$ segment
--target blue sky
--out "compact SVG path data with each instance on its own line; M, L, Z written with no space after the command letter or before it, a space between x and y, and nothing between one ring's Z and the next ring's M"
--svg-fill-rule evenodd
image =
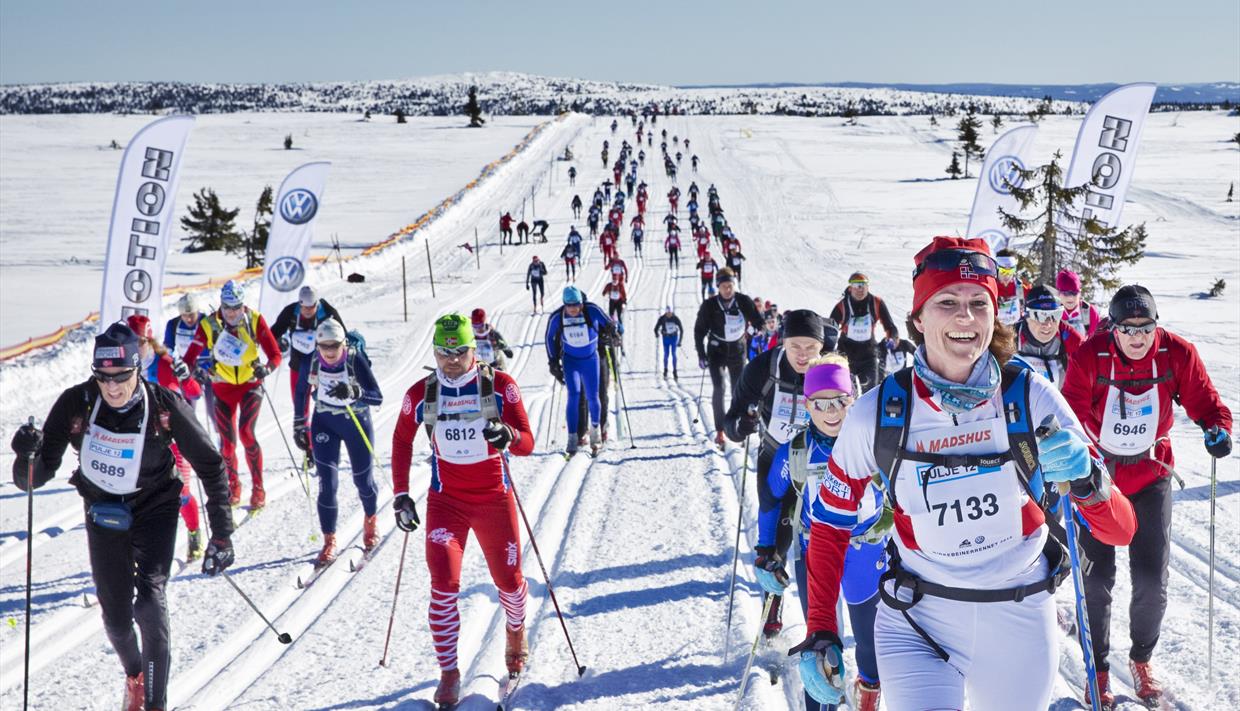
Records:
M1240 2L1233 0L1094 2L1087 0L1037 0L1013 2L881 0L766 2L697 1L549 1L416 0L396 1L173 0L0 0L0 83L143 80L254 82L392 79L467 71L509 70L556 76L673 84L803 81L1064 83L1240 81Z

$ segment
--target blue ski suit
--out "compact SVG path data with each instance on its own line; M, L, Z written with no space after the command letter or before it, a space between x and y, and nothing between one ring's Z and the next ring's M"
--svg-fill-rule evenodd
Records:
M609 317L599 306L586 301L579 316L570 316L565 313L563 306L556 310L548 320L545 342L549 363L562 365L567 394L565 405L568 431L572 437L582 431L578 419L578 399L584 391L591 426L598 426L601 409L599 395L599 336L602 331L610 332L614 327Z

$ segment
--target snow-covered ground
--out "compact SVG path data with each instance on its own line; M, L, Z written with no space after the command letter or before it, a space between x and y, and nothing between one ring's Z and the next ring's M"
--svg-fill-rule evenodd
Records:
M745 530L730 659L723 662L728 577L741 494L742 450L730 444L722 455L709 445L710 415L697 401L698 372L686 345L679 384L657 378L653 321L668 303L688 322L697 308L697 278L687 266L669 273L652 229L646 261L636 260L626 233L621 250L631 269L626 358L621 367L633 438L616 436L599 458L563 461L563 412L552 410L542 347L543 316L531 317L522 275L534 253L552 266L549 301L557 303L564 276L558 256L574 190L587 196L605 175L597 153L610 134L606 121L572 116L549 127L531 146L423 233L434 248L437 297L432 299L417 241L349 265L368 277L364 285L340 282L332 266L316 273L324 293L366 336L387 401L376 417L379 454L386 458L399 398L429 362L429 325L439 313L482 306L518 351L512 369L522 386L539 444L533 456L514 460L513 475L586 676L578 679L533 552L526 547L533 657L516 702L519 708L731 708L761 601L749 567L755 510L752 480L743 499ZM258 428L269 468L268 508L237 529L235 579L295 642L282 647L225 583L186 569L170 582L174 657L171 704L180 708L307 709L427 708L438 676L425 619L429 595L421 534L410 536L387 669L379 666L403 537L386 508L380 517L386 539L376 559L356 574L336 565L304 594L293 585L315 551L311 514L268 410ZM963 231L975 183L940 179L951 155L950 132L919 117L872 118L846 128L839 119L697 117L660 120L658 127L691 139L703 166L693 177L685 160L680 186L714 184L748 258L742 290L789 307L831 308L853 270L863 269L900 319L911 302L911 256L931 235ZM1149 256L1125 275L1151 287L1166 325L1196 342L1226 403L1240 405L1240 203L1224 203L1228 182L1240 175L1240 151L1223 141L1237 131L1237 120L1215 113L1150 116L1124 221L1148 223ZM1179 412L1173 436L1186 489L1177 492L1167 618L1155 661L1179 708L1218 709L1240 707L1240 456L1219 463L1214 686L1205 680L1209 466L1197 428ZM32 694L36 708L111 708L121 688L121 672L93 609L81 605L91 588L78 499L61 475L36 495ZM464 153L451 131L431 132L405 156L370 171L352 168L350 214L366 215L374 190L386 195L428 184L426 205L457 190L463 180L418 157L461 150L458 169L467 177L511 146L532 120L486 153L480 148ZM480 555L471 547L463 570L461 654L466 709L492 708L502 665L502 613ZM20 703L25 496L7 481L0 488L0 611L9 625L0 625L0 707ZM0 366L0 440L30 413L42 418L61 387L86 376L85 336L55 350ZM533 189L552 226L552 244L483 250L480 269L459 244L493 228L497 209L515 207ZM797 675L769 648L750 680L746 708L800 708ZM267 154L253 150L200 158L221 171L181 187L234 175L281 174ZM1113 617L1113 683L1121 696L1132 696L1125 666L1128 586L1121 574ZM1065 639L1052 709L1076 708L1083 671L1075 642ZM1038 155L1072 148L1077 121L1051 117L1039 131ZM361 511L349 484L340 487L341 539L358 543ZM548 181L549 159L571 141L578 155L578 187L569 189L560 162ZM107 143L92 117L65 118L66 140ZM640 171L651 186L653 216L663 215L668 184L655 160ZM597 299L603 282L598 254L590 248L578 283ZM353 159L346 126L333 139L338 151L328 198ZM410 320L401 320L400 255L411 256ZM26 191L2 196L6 213L49 198ZM785 643L805 633L798 607L787 606ZM1230 284L1221 300L1194 298L1220 276ZM383 236L409 221L402 211L367 232ZM272 390L285 429L290 407L282 382ZM215 116L221 136L253 116ZM96 222L80 217L61 231L84 235ZM101 176L91 190L110 198L112 175ZM414 490L424 490L429 475L424 466L413 473ZM56 326L49 303L29 305ZM763 667L779 670L779 684L769 685ZM467 133L471 142L493 141L484 131ZM0 470L14 461L3 451Z

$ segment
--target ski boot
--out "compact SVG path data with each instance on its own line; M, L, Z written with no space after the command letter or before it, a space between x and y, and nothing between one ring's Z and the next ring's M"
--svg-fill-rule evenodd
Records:
M365 553L369 554L378 546L380 538L377 528L377 514L364 517L363 536L363 548Z
M608 440L608 429L606 425L600 425L601 441L604 445Z
M665 367L663 370L662 377L667 380L668 375L668 371Z
M783 627L781 610L782 596L773 596L773 600L767 618L764 623L763 630L763 634L765 638L770 639L776 636L781 632Z
M565 454L566 458L570 458L577 453L579 446L579 439L577 434L569 431L566 441L566 445Z
M855 703L853 705L856 711L879 711L879 705L881 694L880 686L878 682L871 684L859 678L855 681L854 690Z
M250 501L250 508L251 512L256 513L262 509L265 505L265 491L260 483L254 485L252 489Z
M1099 694L1100 708L1107 710L1113 709L1115 704L1115 698L1109 689L1109 671L1101 670L1096 671ZM1085 687L1084 700L1084 706L1091 709L1091 690L1087 680Z
M717 431L715 439L715 444L721 452L725 449L725 444L724 433L721 431Z
M672 371L673 377L674 381L678 381L678 373L677 371L674 367Z
M204 548L200 530L188 531L188 549L186 558L187 562L195 561L202 557Z
M523 670L529 655L529 649L525 634L525 625L514 630L505 626L506 632L505 662L510 676L519 675Z
M228 484L229 492L229 502L230 506L236 506L240 504L242 490L239 478L234 474L229 476Z
M591 449L591 456L596 456L600 448L602 439L599 425L592 425L589 431L589 442Z
M336 558L338 554L336 547L336 537L334 533L324 533L323 538L323 546L316 560L315 565L316 568L323 568L332 563Z
M1154 676L1151 662L1139 662L1129 659L1129 665L1133 678L1134 689L1139 699L1147 706L1153 708L1158 708L1161 702L1163 690L1161 685Z
M460 691L460 673L458 669L442 670L440 680L434 696L434 702L441 711L454 708L459 703Z
M125 689L122 704L122 711L142 711L145 698L144 675L141 671L137 676L126 676Z

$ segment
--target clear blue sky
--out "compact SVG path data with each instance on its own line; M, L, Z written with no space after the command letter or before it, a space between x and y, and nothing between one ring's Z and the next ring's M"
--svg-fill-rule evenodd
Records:
M1148 80L1163 82L1240 81L1240 2L1229 0L1094 2L1087 0L949 0L754 1L538 0L353 0L288 2L284 0L0 0L0 83L144 80L258 82L393 79L468 71L510 70L556 76L669 84L846 81L942 83L955 81L1058 84Z

